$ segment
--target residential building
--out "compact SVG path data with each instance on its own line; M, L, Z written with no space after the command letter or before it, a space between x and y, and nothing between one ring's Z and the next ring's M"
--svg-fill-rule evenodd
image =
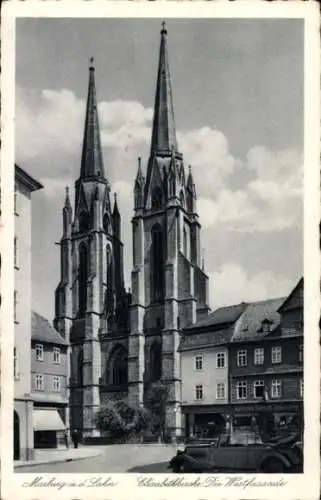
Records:
M31 365L31 384L32 390L31 394L33 401L33 416L34 448L42 448L57 447L57 445L64 441L64 434L68 427L68 412L67 408L68 402L67 375L68 377L68 343L49 323L45 318L32 311Z
M27 460L33 458L33 403L31 393L31 244L31 205L32 193L44 187L18 166L15 164L14 218L14 264L15 268L14 299L14 322L15 326L13 359L14 367L14 459Z
M89 69L89 83L80 175L75 183L75 205L73 210L67 191L63 213L63 235L61 241L61 279L56 291L56 306L55 327L66 341L70 343L71 354L70 373L70 426L81 430L84 439L100 435L95 425L95 414L101 405L113 398L127 398L131 405L138 406L144 402L145 395L153 382L163 379L169 390L165 416L167 433L174 438L182 433L180 354L178 350L181 328L208 314L208 278L201 263L200 246L200 225L196 209L196 190L191 168L187 169L177 143L167 45L167 29L162 25L150 153L145 175L139 158L134 190L132 295L125 290L123 271L123 246L121 238L121 217L116 196L112 207L110 196L110 185L104 165L100 137L93 60Z
M209 432L224 427L229 424L230 417L229 372L229 356L228 349L234 330L234 326L246 308L246 303L233 306L220 308L199 321L183 330L179 349L181 360L182 394L182 412L185 417L185 433L187 437L194 435L198 436L205 431Z
M229 347L230 392L235 424L248 425L254 417L263 411L271 411L277 419L283 417L298 416L302 413L303 390L303 279L298 284L288 298L270 300L249 304L238 322Z
M303 401L303 360L304 356L303 341L303 280L302 278L288 297L235 305L218 309L199 321L183 330L179 350L181 358L182 394L182 412L185 417L185 436L197 435L226 426L249 426L255 422L255 418L263 412L272 412L276 420L297 417L302 421Z

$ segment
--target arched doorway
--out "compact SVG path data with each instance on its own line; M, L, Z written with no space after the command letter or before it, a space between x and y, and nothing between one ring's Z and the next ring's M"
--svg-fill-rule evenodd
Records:
M14 411L14 460L19 460L20 458L20 424L19 417L16 411Z

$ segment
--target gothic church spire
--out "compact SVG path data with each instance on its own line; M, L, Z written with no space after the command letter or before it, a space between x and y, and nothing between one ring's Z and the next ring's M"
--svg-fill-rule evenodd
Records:
M174 113L170 75L168 59L167 44L167 31L165 23L162 23L161 37L159 57L159 62L156 89L152 135L151 150L151 156L156 155L163 152L167 153L173 150L177 151L176 132L175 128Z
M103 158L101 146L99 123L96 94L95 81L95 70L93 64L95 59L91 58L90 60L89 75L89 81L87 102L85 123L83 143L80 178L104 177L104 173Z

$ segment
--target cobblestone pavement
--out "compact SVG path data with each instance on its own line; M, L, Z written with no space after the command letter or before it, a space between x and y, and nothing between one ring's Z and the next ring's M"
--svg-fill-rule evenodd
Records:
M96 457L75 461L19 468L15 472L26 473L78 473L118 473L130 471L131 472L170 472L167 468L168 461L176 454L177 446L173 445L134 445L121 445L99 446L101 454ZM147 467L153 470L143 470Z

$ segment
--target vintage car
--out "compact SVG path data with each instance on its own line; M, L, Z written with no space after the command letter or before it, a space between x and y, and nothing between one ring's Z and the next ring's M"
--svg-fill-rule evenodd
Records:
M188 443L183 451L178 451L176 456L173 457L168 466L173 472L190 473L202 473L238 471L247 472L276 473L295 473L302 472L303 464L302 444L299 442L297 434L293 434L285 438L265 443L252 441L246 444L237 442L237 439L231 439L230 435L222 434L214 439L203 439Z

